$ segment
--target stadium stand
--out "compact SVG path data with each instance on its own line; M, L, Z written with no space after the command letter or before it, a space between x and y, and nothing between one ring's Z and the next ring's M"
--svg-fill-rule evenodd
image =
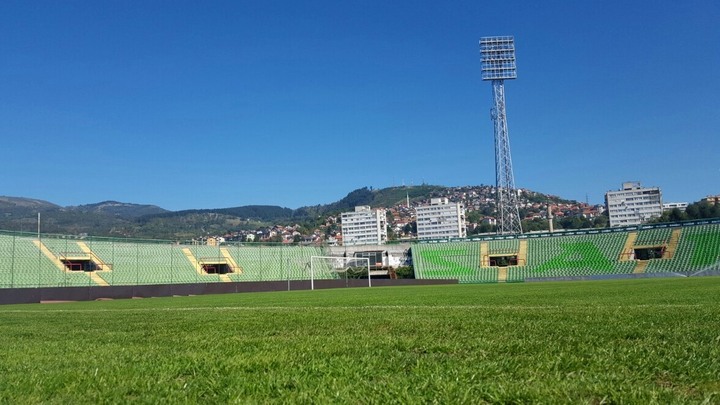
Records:
M37 238L26 236L20 236L1 234L0 239L0 286L7 288L66 286L84 286L96 284L86 274L66 271L63 264L53 260L38 246Z
M462 283L522 282L528 279L623 275L635 273L670 273L688 275L720 271L720 219L671 224L647 225L623 229L581 230L562 233L530 234L517 237L495 237L415 243L411 247L415 276L419 279L456 279ZM0 230L0 288L175 284L219 282L306 280L310 278L311 256L327 256L321 246L303 246L224 245L218 246L180 245L166 241L89 238L80 239L61 235L39 235ZM315 279L330 279L340 277L328 265L325 270L319 261ZM638 260L637 253L650 248L654 253L646 260Z
M651 229L638 231L637 235L637 239L635 241L635 246L643 246L662 245L666 245L669 241L671 236L672 228L653 228Z
M677 242L677 246L672 257L649 260L647 265L646 272L663 272L692 273L712 269L720 269L720 224L707 224L693 227L687 227L682 229L682 235Z
M449 242L433 244L418 244L413 247L413 260L416 278L425 279L434 278L438 279L457 278L460 282L467 283L497 282L498 276L498 268L481 267L480 256L480 244L476 242Z
M233 273L228 276L234 281L258 281L281 280L306 280L310 278L310 262L312 256L322 256L323 252L321 248L313 246L228 246L227 250L238 265L244 270L240 273ZM316 279L328 279L336 276L327 272L314 275Z
M628 233L619 233L601 234L594 234L547 237L529 240L527 265L508 268L508 281L520 281L532 277L573 277L606 274L627 274L632 273L634 262L620 262L619 259Z
M519 247L519 239L511 239L509 240L492 240L488 241L489 249L487 254L494 255L504 255L502 254L513 255L518 253Z
M101 275L112 285L171 284L206 282L217 282L221 279L217 274L203 275L198 274L192 264L183 253L181 247L168 242L160 243L152 241L132 242L102 241L94 241L89 244L90 249L104 261L112 264L112 271Z
M481 242L453 242L442 244L419 244L414 247L415 274L419 278L456 278L461 282L494 282L499 281L518 282L530 278L578 277L613 274L632 274L640 261L622 257L626 244L630 249L641 246L671 245L673 229L661 228L638 232L611 232L587 231L580 234L546 234L535 238L490 240ZM676 260L666 260L660 265L651 263L647 270L670 271L676 267L686 267L686 272L698 270L698 266L692 266L687 252ZM505 267L490 266L490 256L517 255L519 263ZM718 261L717 255L695 260L707 265ZM685 245L689 244L702 227L698 227L695 231L689 233ZM477 244L481 253L480 261L475 259L474 253ZM702 243L713 243L707 236L701 236ZM527 250L523 255L522 242L525 241ZM710 235L720 235L720 230L716 230ZM705 247L699 251L709 251Z

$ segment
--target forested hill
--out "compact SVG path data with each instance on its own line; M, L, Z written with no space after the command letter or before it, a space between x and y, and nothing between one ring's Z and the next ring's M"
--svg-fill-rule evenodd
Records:
M354 190L338 201L322 205L308 206L295 209L266 205L241 206L228 208L169 211L155 205L126 203L111 201L85 205L65 207L41 200L13 197L0 197L0 230L24 231L31 232L37 230L37 214L42 212L41 225L42 232L63 234L149 238L180 240L206 235L221 235L231 231L256 229L260 227L301 224L308 228L313 227L327 217L351 210L357 205L368 205L372 207L391 207L409 200L415 204L423 203L434 197L446 196L457 199L464 198L470 194L484 201L492 196L493 188L489 186L450 187L430 185L377 188L365 187ZM532 198L541 200L566 201L559 198L531 192Z
M235 217L251 219L261 221L268 221L287 220L293 218L294 214L294 210L277 206L257 205L245 206L229 208L213 209L205 209L185 210L151 215L147 215L144 219L161 218L176 218L194 215L200 215L210 213L225 215Z

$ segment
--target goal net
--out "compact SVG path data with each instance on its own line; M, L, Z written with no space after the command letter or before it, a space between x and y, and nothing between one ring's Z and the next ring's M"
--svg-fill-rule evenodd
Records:
M314 280L319 279L338 279L343 280L368 278L368 286L371 286L370 267L370 260L366 257L347 257L325 256L312 256L310 264L311 289L314 289Z

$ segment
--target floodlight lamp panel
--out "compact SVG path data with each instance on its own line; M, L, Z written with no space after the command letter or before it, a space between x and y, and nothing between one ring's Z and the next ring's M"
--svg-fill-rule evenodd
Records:
M495 37L484 37L480 39L480 47L482 67L482 80L498 80L513 79L517 78L514 39L512 36L497 36Z

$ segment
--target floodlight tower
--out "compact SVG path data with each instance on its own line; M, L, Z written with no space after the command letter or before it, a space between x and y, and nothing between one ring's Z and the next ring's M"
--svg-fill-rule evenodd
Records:
M494 105L491 111L491 115L494 125L496 176L496 196L498 216L498 234L521 234L522 230L518 206L518 196L515 188L508 134L506 115L504 88L504 79L516 79L516 66L514 40L513 36L499 36L497 37L483 37L480 41L480 47L482 67L482 79L492 81Z

